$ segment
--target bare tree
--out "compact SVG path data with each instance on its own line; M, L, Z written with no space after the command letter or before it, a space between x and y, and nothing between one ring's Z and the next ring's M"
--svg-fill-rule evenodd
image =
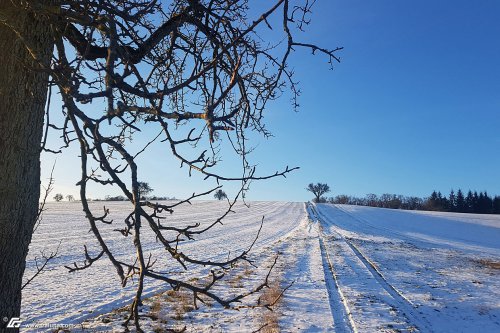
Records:
M139 199L140 197L143 201L145 199L145 195L146 196L152 192L153 192L153 190L147 182L138 182L138 187Z
M215 199L220 200L226 199L228 198L226 193L221 189L220 189L215 192L214 197Z
M316 197L312 200L317 203L324 202L327 200L323 198L323 195L331 191L327 184L319 183L315 183L317 184L310 183L306 189L307 191L312 192L315 196Z
M75 200L73 195L66 195L66 199L70 202L74 201Z
M53 198L56 202L60 202L64 197L61 193L57 193Z
M253 130L269 136L263 122L263 113L269 103L290 90L294 108L298 107L297 98L299 94L288 59L296 48L304 48L325 55L330 65L339 60L335 54L340 48L326 49L295 39L294 32L306 29L314 1L291 2L287 0L271 0L260 14L250 16L248 1L206 0L182 0L166 2L130 0L120 1L96 1L90 0L57 2L41 1L10 1L1 11L0 39L3 58L1 69L7 79L0 82L0 88L15 97L1 102L3 122L16 129L25 128L25 132L12 133L1 128L1 141L12 147L38 147L27 151L13 165L5 165L7 186L25 186L15 202L1 200L0 217L2 221L12 219L19 222L11 227L22 231L0 230L0 253L10 258L0 272L7 281L0 290L0 313L9 316L19 316L21 278L25 265L12 272L10 262L24 262L31 237L39 192L39 141L45 142L48 130L60 130L65 146L79 144L81 160L80 199L91 229L102 250L90 254L85 247L85 263L68 267L73 272L90 267L96 260L107 258L124 284L136 277L137 290L127 323L131 320L141 332L138 312L145 277L161 280L173 288L185 288L192 291L195 301L204 295L227 307L248 294L259 291L267 282L252 291L227 299L220 298L211 288L224 278L224 270L214 271L212 280L202 287L175 279L154 266L156 260L144 257L141 228L149 228L172 258L184 269L190 264L226 269L239 260L249 260L248 253L255 242L240 254L219 262L194 258L182 251L182 240L192 239L218 225L247 190L250 182L285 175L297 168L287 167L273 174L259 176L255 167L247 159L248 145L246 131ZM145 150L155 141L164 142L188 173L197 172L216 184L207 190L171 204L160 204L141 199L138 166ZM131 246L135 247L136 259L130 263L116 258L110 244L101 236L100 225L107 222L108 210L102 215L95 215L86 199L88 183L118 187L130 204L130 212L119 231L125 237L131 235ZM205 228L195 223L179 228L161 224L166 214L173 213L176 207L221 188L220 182L237 181L241 186L234 199L229 201L227 211ZM63 102L64 124L51 124L47 111L45 133L42 138L45 99L47 88L57 87ZM241 160L243 172L236 176L221 174L216 167L220 160L222 139L227 140ZM131 140L134 134L157 132L146 145L140 146ZM275 41L264 38L267 28L282 32ZM12 216L16 204L27 207L23 215ZM19 234L22 239L9 240L9 234ZM18 182L27 171L30 176ZM24 245L14 251L18 241Z

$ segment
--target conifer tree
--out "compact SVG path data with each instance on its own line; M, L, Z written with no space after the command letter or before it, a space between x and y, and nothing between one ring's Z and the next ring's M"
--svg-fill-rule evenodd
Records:
M466 199L466 212L470 212L469 213L473 212L474 204L474 199L473 194L471 190L469 190Z
M447 207L449 211L454 212L456 211L456 197L453 189L452 189L449 195L449 198L448 207Z
M466 201L462 191L459 188L456 197L456 211L462 213L466 212L467 208L466 205Z
M474 213L478 213L479 209L479 197L477 191L474 191L472 203L472 212Z
M495 196L492 202L492 213L495 214L500 214L500 196Z

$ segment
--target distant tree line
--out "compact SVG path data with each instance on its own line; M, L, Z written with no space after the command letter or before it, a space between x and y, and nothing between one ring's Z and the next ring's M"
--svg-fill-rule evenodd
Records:
M153 195L151 196L147 195L154 191L147 182L143 182L139 181L138 184L138 190L141 200L161 201L178 200L174 197L163 196L159 196ZM97 198L93 200L89 198L85 199L88 201L128 201L129 199L122 195L112 196L107 194L104 199ZM53 197L55 201L60 202L64 197L62 193L58 193ZM75 200L73 195L66 195L66 199L71 202Z
M363 198L345 195L340 195L328 198L326 202L340 204L358 205L376 207L396 209L441 211L467 213L490 214L500 214L500 196L490 197L486 191L480 192L469 190L466 196L460 189L456 193L452 189L447 197L440 192L433 191L429 197L424 198L391 194L383 194L379 196L375 194L368 194Z
M179 200L178 199L174 197L162 196L158 196L152 195L154 196L141 196L142 201L143 200L158 201ZM129 199L122 195L113 196L107 195L102 199L93 199L93 201L126 201Z

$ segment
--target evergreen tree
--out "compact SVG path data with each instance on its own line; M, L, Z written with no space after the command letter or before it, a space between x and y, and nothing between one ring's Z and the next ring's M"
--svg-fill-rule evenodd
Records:
M473 194L471 190L469 190L465 201L466 201L466 212L470 212L469 213L473 212L474 203L474 199Z
M483 198L481 202L481 213L486 214L490 214L492 210L492 200L488 195L486 190L483 195Z
M495 214L500 214L500 196L495 196L492 202L492 213Z
M447 198L442 195L440 191L438 193L438 199L439 203L437 211L446 211L449 205L449 202Z
M453 189L452 189L449 195L449 198L447 210L453 212L457 211L456 208L457 207L456 202L456 197Z
M477 191L474 191L472 203L472 211L473 213L477 213L479 210L479 197L477 193Z
M352 197L345 195L340 195L334 198L329 198L328 202L339 204L357 205L408 210L416 210L447 211L463 213L492 214L500 214L500 196L490 197L486 191L478 193L468 190L466 197L460 188L455 194L453 188L448 197L442 195L441 193L434 190L430 196L425 198L413 197L386 193L379 196L375 194L367 194L365 198Z
M480 192L478 199L476 212L482 214L486 214L491 213L492 207L492 200L488 195L486 191L484 193Z
M437 192L434 190L429 198L428 197L427 204L427 209L432 210L438 210L439 202L439 200Z
M466 212L467 211L467 207L466 200L461 189L459 189L456 196L456 211L462 213Z

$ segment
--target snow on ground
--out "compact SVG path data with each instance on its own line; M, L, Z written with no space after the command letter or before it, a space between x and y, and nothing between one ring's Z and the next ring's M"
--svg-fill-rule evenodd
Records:
M500 254L500 216L406 211L353 206L319 204L311 208L312 214L322 224L322 237L331 265L331 273L335 276L340 292L339 299L344 302L340 305L352 320L342 326L345 332L396 332L405 331L436 332L500 332L500 275L498 269Z
M50 270L45 272L26 287L23 293L22 313L25 320L35 323L77 323L97 313L104 313L129 302L134 285L121 289L115 270L105 258L96 262L87 270L70 273L62 266L84 262L83 247L86 243L92 254L98 253L95 241L92 234L88 233L89 227L78 203L50 203L44 215L42 223L32 239L26 272L27 277L35 271L34 256L40 256L40 251L50 252L56 248L61 241L58 258L50 263ZM235 207L236 214L230 214L223 222L224 226L217 226L194 241L186 242L181 249L185 252L207 259L206 254L213 259L218 258L226 258L229 252L233 254L246 249L254 239L263 216L265 216L264 226L255 249L272 243L285 236L297 227L304 214L303 203L265 202L252 202L249 209L242 204ZM110 211L109 218L115 221L112 225L102 225L103 237L114 250L118 258L133 258L134 254L131 237L125 238L112 229L123 228L123 219L128 212L125 202L94 202L91 207L97 212L102 211L104 204ZM227 203L208 201L179 207L167 221L176 226L197 222L203 226L212 222L225 210ZM144 233L144 246L146 254L150 252L157 256L164 252L151 234ZM147 280L145 294L150 295L165 288L162 284ZM171 261L166 261L167 269L174 271L181 270Z
M396 239L417 241L428 246L450 248L469 252L474 251L478 253L497 255L500 250L500 215L467 214L439 212L394 210L355 206L337 205L342 212L353 217L342 222L345 224L354 222L360 225L353 229L357 232L369 232L372 228L374 234L382 234Z
M293 285L285 292L282 305L279 309L281 316L280 328L285 332L331 332L333 328L333 323L329 306L328 291L325 284L324 268L322 264L318 230L316 225L308 219L303 221L298 230L285 239L280 247L280 253L284 256L282 269L285 282L294 281Z
M304 211L300 214L300 226L273 244L269 244L261 248L261 253L256 262L258 269L246 264L240 265L230 274L229 285L233 293L251 289L262 282L270 266L278 254L277 263L269 278L270 289L265 288L263 292L248 299L236 310L222 308L216 304L201 306L198 311L189 306L183 310L174 305L172 310L172 295L171 291L158 295L144 301L143 313L145 317L142 327L146 332L161 331L161 328L170 328L180 330L185 327L187 332L254 332L260 330L264 332L331 332L333 328L327 292L325 284L317 231L307 218ZM93 330L119 332L123 331L122 323L127 311L116 311L110 314L105 314L85 322L85 326ZM279 301L272 311L262 308L245 307L245 304L256 304L259 297L265 301L274 300L277 296ZM286 292L279 299L279 294L286 288ZM146 318L153 317L152 321Z
M252 241L265 214L265 225L254 252L255 266L239 264L224 280L228 288L217 289L223 296L234 295L253 288L262 282L277 254L277 263L269 278L270 288L265 288L261 294L252 296L236 310L222 308L213 302L194 310L189 295L170 290L160 283L147 281L142 312L145 332L156 332L166 328L186 328L187 332L253 332L261 328L261 332L427 332L500 332L500 216L394 210L356 206L273 202L252 202L249 209L240 204L224 223L198 239L184 244L183 251L201 256L209 252L212 259L225 258L229 254L244 250ZM44 249L49 252L61 243L57 260L51 262L50 269L37 278L24 290L22 312L25 332L38 331L25 324L84 324L87 331L123 332L123 323L134 285L121 289L114 270L106 260L100 260L87 270L70 274L63 266L83 259L82 250L85 243L96 253L95 243L77 203L53 203L49 208L30 248L27 275L34 271L33 257ZM167 221L176 225L197 221L203 226L214 220L226 208L222 203L207 201L181 207ZM115 222L112 226L103 225L105 239L115 250L119 258L131 258L135 255L117 233L112 231L126 214L124 203L92 203L97 212L105 204ZM257 303L259 297L275 299L284 288L288 288L272 311L247 305ZM162 253L153 237L146 233L145 249L155 255ZM172 276L183 276L182 272L173 262L162 259ZM195 282L205 279L208 271L194 270Z

